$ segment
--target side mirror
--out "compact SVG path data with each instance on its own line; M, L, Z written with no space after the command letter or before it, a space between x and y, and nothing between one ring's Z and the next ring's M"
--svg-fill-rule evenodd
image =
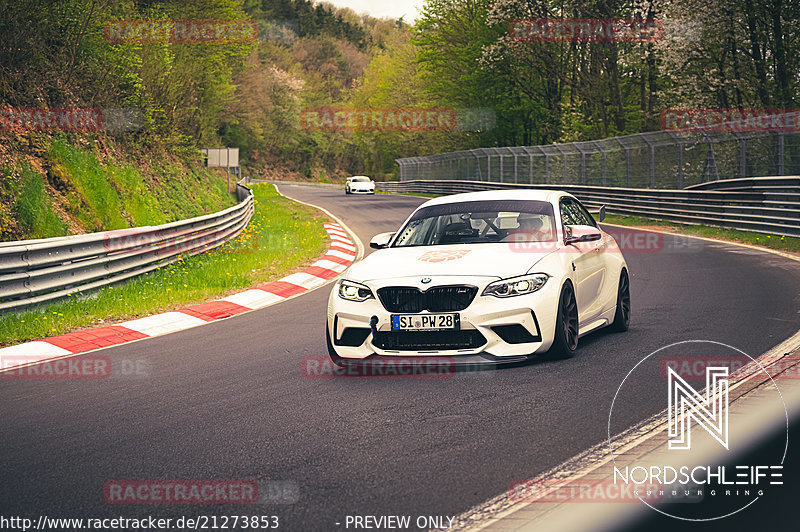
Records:
M582 225L569 225L565 227L565 237L564 239L565 245L570 245L581 242L589 242L601 240L602 234L599 229L592 226Z
M601 205L598 210L589 210L590 213L595 219L598 223L603 222L606 216L606 209L605 205Z
M395 234L394 232L389 232L376 235L372 238L369 244L371 248L378 249L382 249L388 247L389 243Z

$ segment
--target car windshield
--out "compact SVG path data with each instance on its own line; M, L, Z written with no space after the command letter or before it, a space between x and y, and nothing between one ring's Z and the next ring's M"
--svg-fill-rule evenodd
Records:
M366 177L355 177L350 181L355 182L369 182L370 180L370 178Z
M438 245L492 243L519 241L551 242L556 239L556 228L553 207L549 202L525 200L501 200L499 201L477 201L442 204L423 208L416 212L399 233L392 247L427 246Z

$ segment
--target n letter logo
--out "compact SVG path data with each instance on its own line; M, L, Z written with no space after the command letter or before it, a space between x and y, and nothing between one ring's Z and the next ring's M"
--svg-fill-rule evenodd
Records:
M724 447L728 450L728 371L728 367L706 367L706 397L702 396L672 369L667 367L668 388L668 431L669 437L668 446L670 450L689 450L691 446L691 419L701 426Z

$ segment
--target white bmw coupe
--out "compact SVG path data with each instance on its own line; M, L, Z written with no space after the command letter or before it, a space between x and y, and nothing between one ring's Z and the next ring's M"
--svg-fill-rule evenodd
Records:
M579 337L606 326L620 332L628 329L630 317L630 288L627 264L613 237L599 228L594 218L576 198L564 191L518 190L459 194L432 199L416 209L397 232L378 234L369 244L378 250L351 267L330 293L327 315L327 337L330 357L339 365L399 357L450 357L466 364L519 362L533 355L548 352L557 357L571 357L577 349Z

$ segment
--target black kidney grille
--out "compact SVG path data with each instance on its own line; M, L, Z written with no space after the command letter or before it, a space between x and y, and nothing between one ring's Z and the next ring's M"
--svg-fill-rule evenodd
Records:
M420 312L424 307L424 303L422 294L418 289L411 287L386 287L377 290L381 302L386 309L391 312L408 312L413 313Z
M390 312L401 312L416 313L426 310L430 312L448 312L464 310L470 305L477 293L477 287L464 285L448 286L435 287L423 292L414 287L385 287L378 290L378 296L385 309Z
M476 295L478 288L471 286L447 286L433 288L424 293L426 309L431 312L439 312L458 311L466 309L471 303Z

